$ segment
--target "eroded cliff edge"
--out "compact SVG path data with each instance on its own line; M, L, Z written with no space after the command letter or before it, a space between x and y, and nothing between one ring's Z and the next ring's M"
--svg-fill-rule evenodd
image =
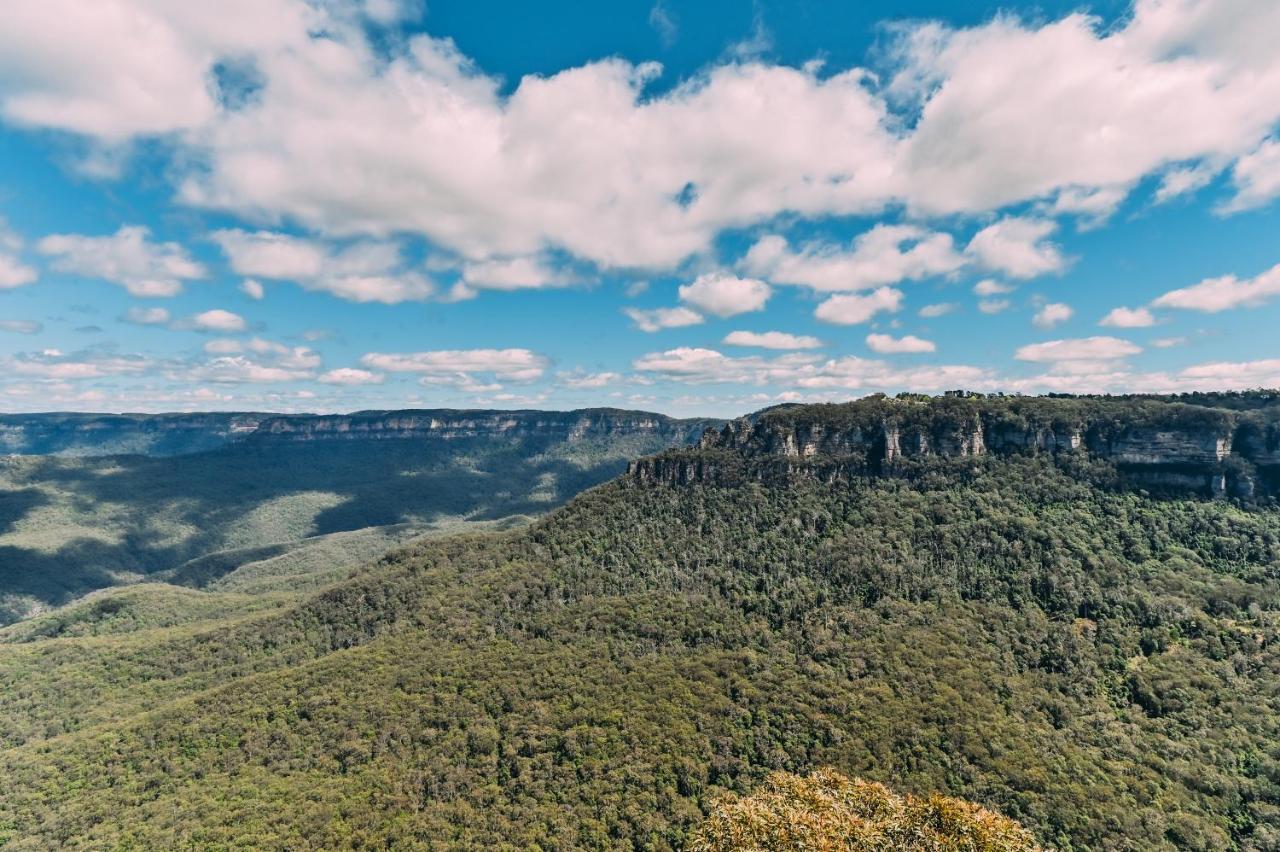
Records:
M705 430L695 450L675 450L631 463L628 474L637 481L671 484L714 483L742 476L758 479L889 474L909 467L916 460L1025 453L1083 453L1113 463L1129 483L1147 487L1250 499L1280 493L1280 404L1237 409L1185 403L1169 398L1091 398L1015 397L958 394L941 397L873 397L848 403L784 406Z

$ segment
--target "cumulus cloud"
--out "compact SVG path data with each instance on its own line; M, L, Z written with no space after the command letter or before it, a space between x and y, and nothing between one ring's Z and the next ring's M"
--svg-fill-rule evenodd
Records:
M229 0L215 5L136 2L84 3L73 0L14 0L5 6L5 25L0 30L0 115L18 124L72 131L115 142L140 134L158 134L200 127L217 117L219 92L212 82L212 66L221 59L297 44L317 19L308 5L298 0Z
M233 355L214 358L177 376L189 381L209 382L231 384L270 384L303 380L312 378L314 374L311 370L263 363L243 355Z
M821 321L835 324L850 325L867 322L877 314L883 312L895 312L900 309L903 296L902 291L889 287L883 287L866 294L847 294L831 296L819 305L813 315Z
M234 271L241 275L294 282L310 290L325 292L349 301L391 304L428 298L435 290L433 283L420 273L405 268L398 245L383 241L358 241L341 248L334 248L319 241L276 232L226 229L214 232L211 237L222 249Z
M1012 304L1008 299L984 299L979 301L978 306L979 311L985 314L992 315L1000 313L1010 308Z
M1042 306L1033 317L1032 324L1043 329L1050 329L1068 320L1074 315L1074 311L1070 306L1063 303L1047 303Z
M108 236L89 236L70 234L49 235L36 244L37 251L53 259L51 265L55 270L88 277L100 278L122 286L132 295L142 297L171 297L181 292L185 281L205 278L206 269L191 258L183 247L173 242L151 242L149 229L143 226L122 226L115 234Z
M628 381L628 377L620 373L610 371L593 373L577 370L578 371L560 373L557 377L559 383L569 388L577 390L598 389L623 383Z
M700 324L704 321L702 316L697 312L685 307L642 309L634 308L626 308L622 311L631 319L639 330L650 333L656 332L662 329L684 327Z
M1149 327L1155 324L1155 318L1151 311L1145 308L1132 309L1125 307L1117 307L1108 312L1099 323L1101 326L1121 328L1138 328Z
M982 267L1014 278L1025 279L1065 269L1066 262L1058 247L1046 241L1047 237L1056 230L1056 223L1050 220L1015 217L1007 217L979 231L970 241L966 248L966 254Z
M230 354L249 353L276 366L300 370L309 370L320 366L321 360L319 355L308 347L290 346L273 341L255 337L246 341L228 338L224 338L208 341L204 346L205 351L212 354Z
M755 332L739 330L731 332L722 341L727 345L783 350L800 350L821 348L823 344L818 338L775 331L761 332Z
M1260 207L1280 195L1280 141L1268 140L1254 151L1240 158L1232 169L1232 177L1236 190L1235 196L1221 208L1224 213Z
M610 59L506 83L483 72L451 42L421 34L395 39L371 37L365 24L402 19L398 4L248 0L213 5L121 0L87 10L75 0L13 0L0 36L0 117L18 125L67 131L111 146L166 133L193 156L180 158L182 200L267 221L290 221L333 236L417 234L471 261L534 256L550 247L607 267L671 268L709 246L721 230L774 220L784 212L806 217L877 213L897 205L926 214L987 212L1028 201L1047 201L1052 212L1102 215L1144 177L1209 161L1226 165L1256 151L1280 117L1280 59L1264 40L1280 28L1280 14L1271 0L1139 0L1120 26L1081 13L1035 24L1004 15L982 25L957 29L934 23L899 26L888 46L892 66L888 87L859 67L833 73L770 64L751 52L734 54L666 92L648 93L659 67ZM1266 195L1243 164L1238 177L1243 199ZM227 67L250 69L251 84L228 82Z
M19 236L8 229L3 219L0 219L0 290L12 289L32 283L38 278L36 270L21 261L18 254L23 247L23 241Z
M456 378L469 380L473 374L490 374L500 380L522 382L532 381L542 377L550 362L546 357L527 349L511 348L505 349L442 350L407 353L368 353L360 359L364 366L378 371L414 373L430 377L437 377L450 381Z
M528 289L543 289L567 286L573 281L566 275L553 269L540 259L532 257L492 259L464 264L461 274L462 285L468 290L486 290L509 291Z
M38 352L17 354L0 358L0 373L13 376L62 381L74 381L115 376L139 374L152 368L152 362L140 356L121 356L99 351L90 351L75 353L65 353L56 349L46 349Z
M936 346L933 342L911 335L895 338L886 334L871 334L866 337L866 344L872 351L882 354L909 353L930 353L936 351Z
M1061 362L1110 361L1127 357L1142 352L1141 347L1129 341L1112 337L1095 336L1081 339L1064 339L1026 345L1018 349L1015 354L1016 359L1024 361L1057 363Z
M868 391L907 388L928 391L963 387L974 389L994 389L998 382L993 372L987 369L961 365L903 368L882 360L853 357L825 360L805 353L792 353L771 358L751 357L733 358L714 350L702 348L679 348L642 356L633 362L634 368L669 381L692 384L739 383L759 385L778 385L794 389L815 390L835 389Z
M256 301L264 299L265 291L263 285L255 279L244 279L240 285L240 291L250 298Z
M921 318L937 318L952 313L959 308L957 304L951 303L936 303L922 306L917 313Z
M1240 307L1259 305L1280 294L1280 263L1253 278L1242 280L1233 275L1207 279L1189 287L1174 290L1157 297L1151 304L1156 307L1174 308L1213 313Z
M765 277L776 283L805 286L819 292L856 291L904 281L951 274L964 264L964 258L955 251L952 238L946 234L929 232L917 226L881 224L858 236L849 248L823 243L811 243L793 251L785 238L777 235L766 236L755 243L744 258L743 267L751 273Z
M973 288L973 292L977 295L982 297L986 297L1005 294L1012 292L1015 288L1007 284L991 279L985 279L976 283Z
M901 97L914 98L921 108L920 119L905 146L903 162L917 206L939 213L998 208L1024 199L1042 197L1061 187L1121 187L1168 164L1211 158L1231 158L1253 147L1280 116L1280 59L1265 47L1264 32L1276 33L1280 18L1276 5L1265 0L1214 3L1197 0L1138 0L1124 26L1105 28L1098 19L1079 13L1035 27L1005 16L979 27L958 30L931 23L909 29L903 48L902 68L891 86Z
M718 317L727 317L743 313L762 310L771 295L771 288L762 281L750 278L743 278L719 272L700 275L692 283L679 286L679 298L694 307Z
M197 331L220 332L225 333L242 331L248 326L243 316L221 309L213 309L199 313L179 322L178 327Z
M360 385L381 384L385 379L385 375L371 371L355 368L339 368L325 372L316 379L322 383L327 384L349 386Z

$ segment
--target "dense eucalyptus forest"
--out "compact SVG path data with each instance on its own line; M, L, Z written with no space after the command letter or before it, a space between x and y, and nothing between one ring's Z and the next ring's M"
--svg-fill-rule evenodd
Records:
M1025 826L1037 844L1060 849L1272 849L1280 845L1280 513L1265 485L1265 439L1245 461L1228 445L1216 461L1176 459L1181 479L1126 460L1132 441L1191 453L1187 429L1267 436L1274 410L1267 398L1231 408L1203 400L963 400L895 399L773 410L707 434L700 448L668 451L523 527L420 538L385 555L305 582L310 567L232 569L201 589L150 584L112 593L0 630L0 835L10 848L685 848L736 832L733 813L791 807L770 799L788 776L830 771L892 788L895 805L941 795L966 800ZM996 420L1041 435L1044 424L1083 428L1080 447L994 446ZM850 423L879 450L887 423L910 451L872 469L864 455L829 455L856 447ZM965 434L978 418L988 451L952 453L956 423ZM842 817L861 819L843 782L820 774ZM1238 470L1222 480L1258 482L1254 492L1214 490L1217 474L1195 466ZM813 455L783 437L815 441Z

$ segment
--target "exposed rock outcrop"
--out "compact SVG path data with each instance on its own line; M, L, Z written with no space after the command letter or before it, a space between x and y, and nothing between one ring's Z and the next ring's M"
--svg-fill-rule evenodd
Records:
M1272 490L1280 470L1280 407L1243 412L1162 400L990 397L969 395L962 397L888 399L881 396L840 405L791 406L770 410L705 431L699 442L702 457L678 453L633 462L630 475L642 481L681 484L718 481L729 467L753 478L799 475L827 479L888 472L912 459L930 457L961 458L993 454L1086 452L1115 464L1133 483L1160 489L1249 497Z
M587 409L565 412L543 411L439 410L368 411L345 415L272 416L261 423L252 436L253 440L279 440L306 441L375 439L386 440L425 438L452 440L485 437L545 437L563 440L615 437L621 435L669 436L673 444L693 443L706 428L719 425L722 421L703 419L680 420L652 413L611 409Z
M156 456L171 456L213 449L252 433L268 415L249 412L212 413L141 414L97 414L63 413L0 415L0 454L88 456L133 454Z

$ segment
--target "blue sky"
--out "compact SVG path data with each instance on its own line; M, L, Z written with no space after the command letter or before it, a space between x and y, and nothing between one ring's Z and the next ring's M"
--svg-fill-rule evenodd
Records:
M144 0L14 0L0 15L0 410L343 410L408 407L634 407L673 413L734 415L785 400L841 400L881 391L1127 392L1280 386L1280 358L1272 333L1280 316L1280 52L1280 6L1268 0L1147 0L1133 4L649 2L509 4L383 0L235 0L217 5Z

